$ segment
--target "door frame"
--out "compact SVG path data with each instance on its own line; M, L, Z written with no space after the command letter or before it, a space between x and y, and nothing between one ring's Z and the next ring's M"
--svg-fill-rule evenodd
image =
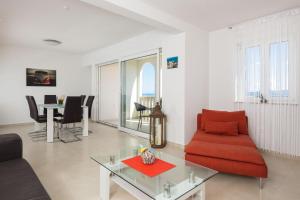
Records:
M97 113L96 118L97 116L97 122L98 122L115 127L119 127L120 125L120 116L118 112L118 117L119 117L117 126L116 126L113 124L103 121L100 119L101 107L101 92L100 88L101 78L101 67L104 67L108 65L116 64L118 68L118 70L120 70L120 66L119 63L120 63L118 59L114 59L106 62L100 63L95 65L97 70L97 97L98 101L97 108ZM120 101L120 96L118 93L118 102L121 102ZM119 106L120 104L118 103L118 110L120 109ZM117 78L120 80L120 77Z
M124 57L119 60L120 80L120 95L119 118L119 125L118 129L123 132L134 135L135 136L142 137L148 139L150 134L145 133L140 131L124 127L122 127L122 122L121 124L122 118L122 85L123 87L122 78L122 63L129 60L135 59L152 55L157 55L156 68L155 72L156 70L155 79L156 77L155 84L155 91L156 95L155 97L156 101L159 101L161 97L161 82L162 84L161 77L161 69L162 65L161 58L161 54L162 48L158 48L150 50Z

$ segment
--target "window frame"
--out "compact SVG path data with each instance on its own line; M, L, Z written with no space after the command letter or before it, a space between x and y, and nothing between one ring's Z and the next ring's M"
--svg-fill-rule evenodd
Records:
M262 49L261 44L258 43L254 45L249 45L244 47L244 74L245 82L244 89L245 97L249 99L250 98L254 99L258 97L259 97L260 93L261 95L262 89L262 74L263 76L262 69ZM260 62L259 79L258 77L259 83L259 87L258 91L249 91L249 87L247 87L248 83L247 74L247 68L248 70L246 63L246 53L247 49L254 48L256 47L259 47L259 58Z
M237 96L235 101L255 102L259 102L261 93L266 100L267 98L267 103L276 103L280 101L282 103L295 104L297 98L295 92L293 92L291 86L293 87L294 84L296 84L296 78L290 74L291 70L290 61L289 63L290 55L290 43L288 39L286 39L279 41L278 40L260 41L250 43L241 46L243 54L243 76L244 76L243 80L244 82L242 87L245 89L243 89L244 97ZM283 90L282 93L288 92L288 95L280 95L282 94L275 95L271 95L271 72L270 58L271 54L271 45L274 43L282 43L287 42L288 53L287 58L288 56L288 90ZM246 49L254 47L260 47L260 77L259 81L260 81L259 91L255 92L251 95L248 95L247 81L246 62ZM263 57L263 54L267 56Z
M289 42L288 40L284 40L280 41L276 40L278 41L272 41L268 43L268 63L267 67L268 71L268 75L266 92L267 96L270 100L275 100L279 98L288 100L290 97L290 77L289 54ZM272 90L271 87L272 76L271 72L272 68L271 63L271 46L274 44L281 44L283 43L287 43L287 81L288 79L287 87L288 85L287 90Z

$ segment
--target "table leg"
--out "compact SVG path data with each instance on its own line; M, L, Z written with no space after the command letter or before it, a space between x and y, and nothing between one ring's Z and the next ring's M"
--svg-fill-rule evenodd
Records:
M195 195L193 199L198 200L205 200L205 183L202 183L200 187L201 187L201 190L197 193Z
M109 200L110 188L110 171L105 168L106 167L100 166L100 200Z
M83 136L88 136L88 107L84 107L83 110L83 133L82 131Z
M53 126L53 109L49 108L47 108L47 142L49 143L53 142L53 131L54 133Z

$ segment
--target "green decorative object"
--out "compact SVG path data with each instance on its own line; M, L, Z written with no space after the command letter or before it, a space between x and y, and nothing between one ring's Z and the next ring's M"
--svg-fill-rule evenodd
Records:
M58 98L58 104L61 105L63 104L64 100L64 96L62 96Z

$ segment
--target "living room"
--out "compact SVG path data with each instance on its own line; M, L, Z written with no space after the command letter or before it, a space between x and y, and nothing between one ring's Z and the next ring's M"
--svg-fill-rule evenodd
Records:
M4 177L0 182L0 199L190 199L299 199L300 157L299 116L298 100L299 96L300 42L300 2L296 0L260 1L243 1L231 0L224 2L215 1L131 0L122 1L114 0L28 0L20 2L15 0L2 0L0 4L0 89L2 93L0 100L0 176ZM141 165L133 165L132 154L136 154ZM154 155L154 164L146 164L145 158L152 160ZM54 103L45 99L54 95ZM77 113L70 107L78 105ZM115 169L119 164L126 168Z

